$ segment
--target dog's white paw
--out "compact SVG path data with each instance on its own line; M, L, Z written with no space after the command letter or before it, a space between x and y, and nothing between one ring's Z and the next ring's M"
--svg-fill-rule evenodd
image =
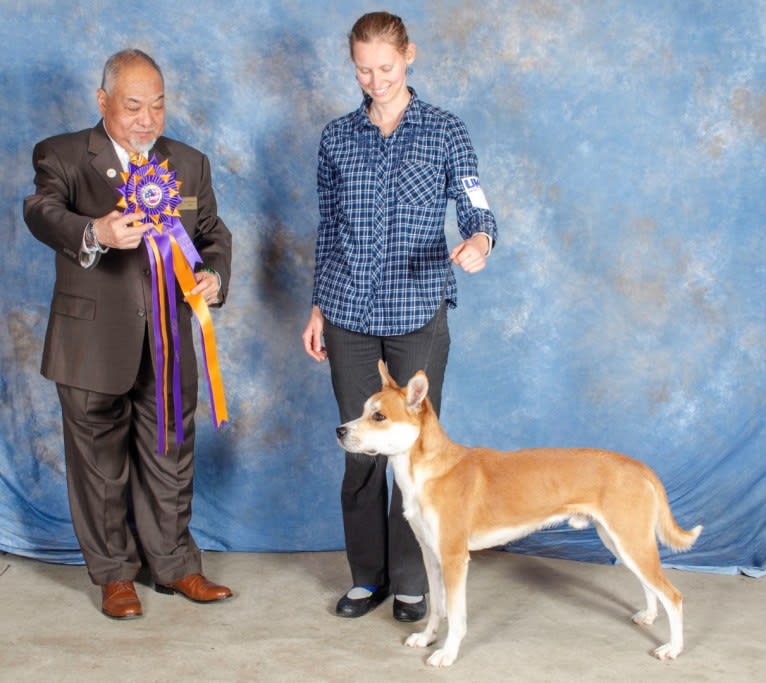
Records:
M441 668L450 666L454 663L457 654L444 649L437 650L428 658L427 663L432 666Z
M676 659L681 652L681 648L673 646L671 643L667 643L655 649L654 654L658 659L663 660Z
M419 632L410 635L405 642L406 647L419 648L425 648L435 641L434 637L425 632Z
M657 611L642 610L633 615L632 620L634 623L644 625L649 625L653 624L657 616Z

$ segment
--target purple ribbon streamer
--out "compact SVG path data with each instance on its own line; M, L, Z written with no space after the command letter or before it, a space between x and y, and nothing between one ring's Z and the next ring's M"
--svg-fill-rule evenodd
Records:
M148 234L144 233L144 240L147 248L152 276L152 290L153 312L152 319L156 367L155 380L155 392L157 423L158 453L163 455L166 451L165 435L166 431L165 420L165 398L163 390L164 364L164 359L162 335L162 323L160 315L160 309L157 266L154 251L148 243Z
M183 417L181 397L180 365L181 361L180 356L181 350L176 301L175 282L172 251L169 236L165 233L154 235L164 266L168 304L168 315L172 341L173 368L172 375L172 389L176 442L178 446L183 440Z
M203 262L195 246L178 218L173 217L165 223L165 227L173 236L184 254L187 261L192 269L199 263Z

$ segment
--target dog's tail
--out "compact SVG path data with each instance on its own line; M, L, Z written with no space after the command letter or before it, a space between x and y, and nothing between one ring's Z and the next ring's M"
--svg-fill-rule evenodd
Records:
M666 491L662 483L652 471L652 477L658 504L658 516L656 526L656 532L661 542L666 546L678 552L687 551L692 547L703 529L703 525L698 525L690 530L684 529L678 525L672 513Z

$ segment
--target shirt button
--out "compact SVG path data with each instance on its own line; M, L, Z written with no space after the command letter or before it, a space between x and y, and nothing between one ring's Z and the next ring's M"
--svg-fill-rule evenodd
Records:
M146 314L145 310L141 308L137 309L137 315L140 317L144 317Z

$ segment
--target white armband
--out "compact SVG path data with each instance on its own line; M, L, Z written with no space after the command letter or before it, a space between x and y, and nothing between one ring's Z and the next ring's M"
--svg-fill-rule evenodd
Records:
M473 207L489 210L489 206L480 184L479 178L476 176L471 176L469 177L462 178L461 182L470 200Z

